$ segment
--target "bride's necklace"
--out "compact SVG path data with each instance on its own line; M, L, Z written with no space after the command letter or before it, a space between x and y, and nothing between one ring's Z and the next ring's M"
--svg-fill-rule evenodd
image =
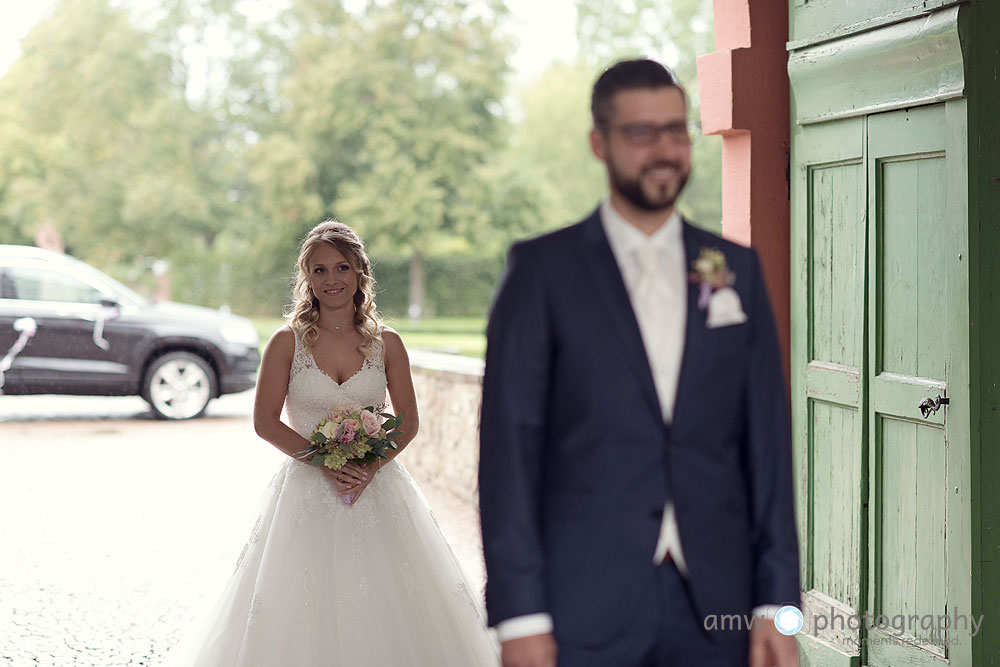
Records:
M353 326L353 320L346 322L338 325L330 322L326 324L326 328L334 330L336 332L341 333L346 332L352 330Z

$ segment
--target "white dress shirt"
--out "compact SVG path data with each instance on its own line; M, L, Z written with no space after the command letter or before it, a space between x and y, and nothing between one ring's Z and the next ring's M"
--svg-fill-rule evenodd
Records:
M676 211L651 235L647 235L622 217L608 199L600 207L601 222L626 287L632 308L636 316L664 420L669 423L672 418L683 353L687 315L687 263L683 239L683 224ZM681 545L673 504L668 498L665 505L655 552L651 556L654 564L662 564L668 553L682 576L689 575ZM547 612L506 619L497 625L498 640L502 641L552 632L552 618ZM645 253L654 254L649 247L655 248L655 257L659 264L654 284L650 284L639 256ZM778 607L770 605L753 609L756 615L772 615ZM655 294L646 293L655 290Z
M639 326L664 420L671 421L679 379L687 314L687 267L680 216L675 212L651 235L647 235L623 218L608 200L604 200L600 211L603 227L621 273ZM672 502L668 500L664 508L659 537L653 558L654 564L661 564L669 553L680 572L686 576L688 572L682 551ZM657 277L659 283L656 295L645 294L640 288L642 270L638 258L645 248L653 248L660 265Z

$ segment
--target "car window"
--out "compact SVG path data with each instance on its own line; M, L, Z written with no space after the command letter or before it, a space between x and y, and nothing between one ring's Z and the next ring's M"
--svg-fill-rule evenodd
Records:
M4 270L0 270L0 298L11 299L16 298L16 293L13 281Z
M22 267L7 267L3 287L3 298L93 304L99 304L104 295L91 285L72 276L55 271L38 268Z

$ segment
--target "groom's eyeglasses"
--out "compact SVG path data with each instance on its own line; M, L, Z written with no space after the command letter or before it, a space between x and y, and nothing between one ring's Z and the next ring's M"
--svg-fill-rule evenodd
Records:
M603 124L602 129L607 130L615 130L621 133L626 142L631 145L640 146L650 145L658 141L661 134L666 134L674 143L683 144L691 142L687 123L682 121L676 121L664 124L640 123L628 123L620 125Z

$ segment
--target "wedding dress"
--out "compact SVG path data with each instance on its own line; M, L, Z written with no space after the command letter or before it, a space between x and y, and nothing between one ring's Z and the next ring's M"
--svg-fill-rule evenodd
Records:
M343 502L336 488L319 469L289 458L278 470L262 500L258 518L219 603L201 630L171 653L167 662L178 667L412 667L473 667L499 664L497 651L458 564L415 483L399 461L385 463L353 507ZM297 336L285 407L290 426L306 438L331 407L383 406L386 394L386 377L380 344L355 375L340 384L324 373Z

